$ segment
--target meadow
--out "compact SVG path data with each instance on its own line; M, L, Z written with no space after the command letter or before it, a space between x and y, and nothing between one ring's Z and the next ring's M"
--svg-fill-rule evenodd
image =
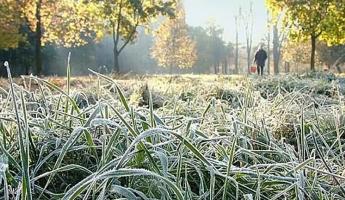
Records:
M223 200L234 199L262 200L271 199L345 199L344 133L345 129L344 100L345 90L342 78L327 74L285 75L271 77L199 75L167 76L107 76L93 72L89 77L43 78L28 76L16 79L0 79L0 199L167 199Z

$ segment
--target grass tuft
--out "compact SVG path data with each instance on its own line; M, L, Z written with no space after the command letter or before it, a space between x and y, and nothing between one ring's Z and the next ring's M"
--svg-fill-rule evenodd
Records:
M261 78L224 76L182 76L172 79L168 76L120 77L111 77L92 71L94 80L83 78L76 79L70 75L70 65L65 79L44 79L31 76L18 80L12 80L8 64L9 83L0 89L0 199L119 199L227 199L344 199L344 141L345 137L344 86L340 80L311 76L303 77L293 76Z

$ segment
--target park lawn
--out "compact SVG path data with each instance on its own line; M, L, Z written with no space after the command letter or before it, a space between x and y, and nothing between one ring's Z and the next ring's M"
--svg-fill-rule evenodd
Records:
M66 78L50 77L42 79L34 77L15 80L14 93L9 92L10 86L5 78L1 80L0 117L1 166L0 175L3 179L0 195L12 197L20 194L20 187L30 190L33 199L113 199L117 198L162 199L319 199L326 197L341 200L344 196L342 185L345 181L343 156L344 146L344 86L341 79L326 75L315 75L301 76L289 75L272 77L200 75L166 76L109 76L95 74L91 76Z

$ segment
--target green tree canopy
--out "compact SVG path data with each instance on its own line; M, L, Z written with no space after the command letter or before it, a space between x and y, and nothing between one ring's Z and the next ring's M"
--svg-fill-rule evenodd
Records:
M224 65L222 66L225 67L224 72L227 73L227 66L232 61L229 59L233 58L232 62L235 62L235 49L233 43L226 43L222 38L223 30L218 26L211 22L206 28L200 27L188 27L189 34L196 44L197 56L195 67L193 71L198 72L209 73L212 66L213 71L217 73L220 65Z

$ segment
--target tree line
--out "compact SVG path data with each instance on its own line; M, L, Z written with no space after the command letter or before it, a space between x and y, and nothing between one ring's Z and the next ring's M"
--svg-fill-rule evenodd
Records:
M11 0L0 0L0 16L1 20L0 29L2 32L0 38L0 49L11 49L20 47L29 48L34 51L34 74L42 74L42 47L48 44L53 44L66 47L76 47L85 45L93 41L99 41L105 38L106 36L111 35L113 44L113 72L119 72L119 56L128 44L136 39L138 27L144 27L148 26L159 16L167 16L171 17L174 15L175 1L155 0L156 1L146 0L87 0L83 1L63 0L25 0L21 1Z
M87 73L87 68L93 68L89 65L94 65L96 69L106 68L106 72L125 72L133 70L140 72L185 72L208 73L211 65L216 73L221 70L228 74L228 63L233 50L231 43L226 43L222 38L223 30L214 23L210 23L206 28L188 26L185 21L185 12L181 1L147 1L143 0L95 1L88 1L78 2L63 0L59 2L43 1L39 2L33 1L22 5L13 0L2 0L0 7L2 11L1 17L5 22L1 26L9 26L5 34L0 36L0 60L10 59L14 65L21 66L17 74L56 74L65 73L56 69L56 66L65 66L65 55L72 51L72 59L77 66L85 65L84 68L78 68L79 74ZM158 69L159 65L170 69ZM191 71L191 66L198 66ZM139 65L143 69L137 69Z
M319 55L319 60L330 67L332 65L337 66L339 72L339 64L345 61L343 54L345 45L345 2L342 0L266 0L267 7L268 7L274 23L281 19L284 29L287 29L289 37L289 42L285 47L284 51L286 52L287 57L298 49L301 50L301 42L305 47L305 42L309 41L310 45L306 46L310 53L309 56L300 56L306 51L298 51L300 55L296 57L301 57L302 60L309 57L310 70L315 72L316 54L318 51Z
M56 66L65 65L65 58L68 52L72 52L72 57L79 73L87 73L87 67L116 73L134 71L142 73L148 72L163 73L222 73L226 74L243 72L248 73L251 65L255 47L252 40L254 19L252 4L246 9L239 8L239 12L234 14L235 23L233 27L236 34L236 41L232 43L223 40L223 29L215 23L210 23L204 27L191 27L186 24L184 7L182 0L86 0L82 1L66 0L25 0L21 1L11 0L0 0L0 60L10 60L13 65L20 66L17 74L60 74ZM266 0L269 18L267 22L267 35L262 41L265 45L269 56L268 73L270 73L270 60L273 59L273 74L279 73L282 60L288 63L309 63L311 70L315 70L315 64L324 64L341 72L340 65L345 62L345 3L341 0ZM245 43L241 44L238 40L240 34L245 35Z

